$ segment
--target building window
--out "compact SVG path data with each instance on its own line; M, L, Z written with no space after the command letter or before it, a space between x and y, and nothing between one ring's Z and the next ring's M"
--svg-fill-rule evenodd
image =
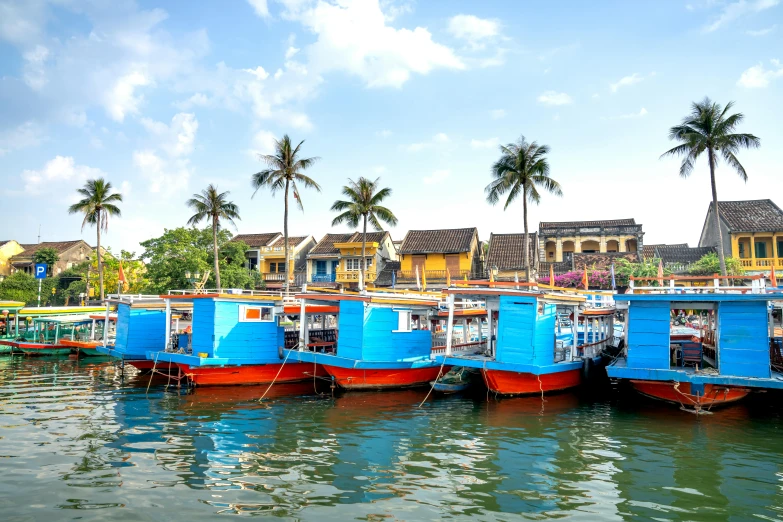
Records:
M783 258L783 240L779 240L778 242L777 240L777 257L782 258Z
M274 320L273 309L272 307L264 306L240 305L239 310L239 322L271 322Z
M411 326L412 312L409 310L394 310L398 315L398 328L393 332L411 332Z
M272 273L285 273L285 263L283 262L275 263L273 262L269 264L269 272Z
M756 258L766 258L767 256L766 243L762 242L758 242L760 243L755 243L755 254Z
M548 257L553 258L554 256L554 252L550 252L552 251L548 252Z
M327 268L326 261L324 261L318 260L320 261L316 261L316 274L319 275L326 275L327 273Z
M351 271L358 271L362 269L362 262L361 258L346 258L346 270ZM367 258L367 269L371 269L373 259L371 258Z
M745 258L745 252L744 243L740 242L738 243L739 253L739 257L741 258Z

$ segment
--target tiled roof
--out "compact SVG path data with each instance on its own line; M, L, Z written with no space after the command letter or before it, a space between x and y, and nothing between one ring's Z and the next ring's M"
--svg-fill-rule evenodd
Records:
M334 243L346 242L354 235L350 233L347 234L327 234L310 250L309 255L312 256L326 256L330 255L337 256L340 250L334 247Z
M269 246L269 243L282 234L278 232L272 233L248 234L239 234L233 237L232 241L244 241L248 246L256 248L264 246Z
M688 264L699 260L705 255L716 251L714 247L690 247L686 244L660 245L645 245L643 251L643 255L645 259L658 258L662 259L663 263L673 263Z
M762 200L736 201L718 201L721 218L725 221L732 232L758 232L779 231L783 230L783 211L769 199Z
M477 228L464 228L462 229L428 230L412 230L407 233L399 250L399 254L451 253L470 252L472 239L477 235Z
M634 252L617 253L614 252L610 253L573 253L573 270L583 270L586 265L588 269L606 270L610 268L611 264L619 259L626 259L631 262L639 262L640 258L638 254Z
M38 250L45 248L51 248L55 250L60 254L80 243L84 243L84 240L72 240L74 241L51 242L43 242L35 244L23 244L19 245L25 250L16 256L14 257L30 257L35 254Z
M491 234L490 236L488 252L486 258L486 267L491 268L497 266L499 270L518 269L524 269L524 233L515 233L511 234ZM529 234L529 244L528 248L530 255L530 265L535 267L537 241L538 241L536 232Z
M298 236L292 237L290 235L288 239L289 247L290 248L298 245L310 237L311 236ZM269 246L274 247L283 247L285 243L285 238L282 236Z
M380 231L376 232L368 232L366 235L366 239L367 243L378 242L376 243L381 243L388 232L384 231ZM362 232L355 232L347 242L361 242L363 236Z
M565 229L585 227L611 227L632 225L636 225L635 220L631 218L631 219L602 220L590 221L558 222L539 222L539 230L548 230Z
M378 274L374 283L377 286L387 287L392 285L393 280L392 277L392 272L399 270L401 266L400 262L394 261L387 261L382 271Z

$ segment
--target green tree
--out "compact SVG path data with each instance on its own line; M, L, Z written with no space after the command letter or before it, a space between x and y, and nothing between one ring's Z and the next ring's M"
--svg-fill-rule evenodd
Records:
M530 281L531 266L530 264L528 214L527 216L528 202L539 204L541 198L539 188L558 196L562 196L562 189L558 182L549 177L550 168L546 156L550 150L548 146L544 145L539 146L536 142L528 143L522 135L517 142L500 146L501 157L492 165L491 174L494 180L485 187L487 201L492 205L498 204L502 196L506 196L504 211L518 198L522 197L523 207L523 218L525 238L524 243L524 258L526 273L526 281Z
M714 252L710 252L692 264L688 272L692 275L712 275L720 272L721 268L719 255ZM725 258L726 275L744 275L744 270L740 260L732 257Z
M744 115L740 113L728 115L734 104L730 102L724 107L706 97L703 101L692 104L691 114L684 118L681 124L670 128L669 139L680 142L680 144L665 152L661 157L670 156L683 156L680 168L680 177L687 178L692 173L696 160L706 151L710 173L714 225L718 234L718 243L717 247L721 275L727 275L725 255L723 248L723 238L720 222L715 174L719 161L719 156L738 174L743 181L747 181L748 175L736 156L740 149L760 147L760 139L751 134L733 132L744 119Z
M657 278L661 259L657 258L653 258L636 262L632 262L624 258L620 258L616 260L615 271L616 281L619 286L625 286L629 284L630 277L645 278L645 283L641 286L658 286ZM662 274L666 277L671 275L672 271L664 266Z
M220 267L220 272L223 276L224 282L224 286L228 288L238 288L242 289L255 288L257 280L255 279L256 274L260 280L260 273L257 271L252 271L246 268L245 264L246 260L245 253L249 248L247 244L241 241L228 241L221 246L219 263Z
M366 277L366 238L368 221L376 231L382 231L381 221L391 226L396 225L398 221L392 211L380 204L393 193L391 188L380 188L379 183L380 177L373 181L362 176L356 181L349 179L349 184L343 187L342 194L348 199L335 201L331 208L334 212L342 212L332 220L332 226L337 226L344 222L357 229L361 220L363 228L362 243L362 258L363 262L362 273Z
M215 185L210 184L206 189L202 190L201 194L195 194L185 203L196 212L186 223L193 226L206 219L211 220L213 243L214 266L216 286L219 292L222 288L221 284L217 238L221 220L229 222L236 228L233 219L239 219L239 208L232 202L227 200L228 191L220 193Z
M59 255L56 249L46 247L48 248L41 248L35 252L32 258L34 263L46 263L48 266L49 275L53 274L54 266L59 260Z
M302 172L313 166L320 158L316 157L302 158L299 154L304 141L302 141L294 148L288 135L284 135L282 139L275 141L275 153L270 155L259 155L259 159L265 163L268 168L252 175L251 182L254 189L253 197L262 188L268 189L273 195L280 190L284 190L284 225L285 283L284 287L287 295L289 288L289 263L288 220L289 209L288 200L289 190L291 190L299 208L303 211L303 206L297 184L301 184L308 188L312 188L320 192L322 188L312 179Z
M31 275L21 271L17 271L4 279L0 284L0 300L20 301L24 302L29 306L34 306L37 304L38 292L38 280ZM42 305L46 305L52 301L52 288L56 287L58 283L58 278L46 278L41 281L41 301Z
M118 193L113 193L111 183L106 181L102 178L87 180L84 187L77 191L84 198L69 207L69 214L80 213L84 214L82 229L88 224L95 225L97 233L97 245L96 249L100 291L100 300L104 301L104 279L101 246L101 230L108 230L108 216L121 216L121 210L114 204L122 201L122 195Z

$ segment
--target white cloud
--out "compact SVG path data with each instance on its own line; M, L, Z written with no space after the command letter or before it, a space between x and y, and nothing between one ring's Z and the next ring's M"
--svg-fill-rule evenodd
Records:
M270 15L268 7L267 0L248 0L248 2L252 7L255 12L259 17L266 18Z
M78 185L91 178L106 177L105 173L99 169L83 165L77 165L73 157L59 155L46 163L41 170L24 170L21 175L24 185L25 192L38 195L45 191L54 192L62 187L58 182L67 181L72 186Z
M616 118L620 119L632 119L645 117L648 113L648 111L643 107L637 112L625 114L621 115Z
M737 83L741 86L748 88L764 88L768 86L772 80L783 76L783 64L778 60L771 60L772 67L767 69L760 63L745 70L742 74Z
M290 59L300 51L300 49L292 46L290 46L286 51L285 56L286 60Z
M248 151L254 159L260 154L271 154L275 151L275 147L277 138L272 132L261 130L253 135L251 149Z
M385 173L387 170L388 169L384 166L377 166L373 168L373 171L374 173L379 175Z
M489 139L481 140L472 139L470 144L472 148L477 149L492 149L497 147L499 143L499 138L495 137Z
M432 144L423 142L419 142L417 143L413 143L406 146L405 149L410 152L418 152L423 150L432 146Z
M448 30L454 37L465 41L474 49L480 49L484 48L487 42L500 35L500 25L498 21L487 19L482 19L472 15L459 14L449 19Z
M776 24L769 27L757 30L747 30L746 32L749 36L758 37L765 36L771 33L776 30L778 24Z
M506 115L506 111L502 109L496 109L490 111L490 115L492 119L496 120L504 118Z
M442 145L451 141L447 134L441 132L436 134L432 137L431 141L425 142L419 142L406 145L404 149L410 152L417 152L434 147L436 145Z
M181 110L189 110L194 107L198 106L202 107L206 107L211 105L211 100L207 96L202 93L196 93L186 100L173 103L174 106Z
M445 143L449 142L449 137L444 133L439 133L433 136L433 142L436 143Z
M22 54L25 61L24 74L25 83L34 90L39 91L45 86L48 81L45 70L45 65L46 61L49 56L49 49L42 45L37 45L32 49Z
M256 69L243 69L243 71L248 73L252 75L259 80L263 80L268 79L269 75L261 66L257 66Z
M712 32L739 18L752 14L760 12L779 5L780 0L737 0L737 1L726 4L722 9L720 14L711 23L704 27L703 32Z
M645 79L643 76L637 73L633 73L632 75L626 76L614 83L610 84L610 89L612 93L616 93L620 88L630 86L641 82Z
M431 175L423 178L423 183L427 185L431 185L439 183L447 179L450 175L450 171L446 169L434 171Z
M321 0L310 1L285 1L284 16L301 23L317 37L316 41L305 49L309 59L308 66L316 75L331 71L344 71L362 78L368 87L400 87L409 80L413 73L426 74L435 69L465 69L465 65L448 46L434 42L431 34L426 28L417 27L413 30L388 26L378 0L341 0L337 5Z
M537 98L538 102L546 105L555 106L571 104L574 100L568 94L564 93L559 93L555 91L550 90L543 93Z
M13 151L36 146L46 140L43 129L38 124L33 121L28 121L12 129L11 129L0 134L0 157Z
M386 138L387 138L392 135L392 131L385 129L384 130L376 131L375 135L379 137Z
M154 193L163 193L171 195L181 192L186 189L191 175L188 159L174 159L168 160L161 157L153 150L142 150L133 152L133 164L138 169L142 176L148 183L148 191Z
M140 122L150 134L154 136L159 147L166 151L169 156L175 158L189 155L193 152L196 135L198 128L198 122L194 114L190 113L178 113L172 119L170 125L147 118L142 118Z

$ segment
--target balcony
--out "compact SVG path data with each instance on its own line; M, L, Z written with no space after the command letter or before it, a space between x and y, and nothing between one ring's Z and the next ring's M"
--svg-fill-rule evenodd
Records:
M283 273L273 272L275 273L262 273L261 275L264 282L267 283L283 284L285 281L285 274ZM295 272L292 276L291 284L296 286L300 286L306 282L306 272Z
M338 271L337 274L336 281L340 283L358 283L359 279L359 275L360 271L355 270L353 271ZM370 283L374 282L377 277L377 274L375 270L366 270L365 275L364 283Z
M754 259L750 258L741 258L740 262L743 268L748 271L757 270L763 271L770 270L773 266L777 269L783 269L783 258L758 258Z
M447 270L419 270L419 276L420 282L425 276L427 283L436 283L441 282L445 283L447 280ZM396 281L399 283L415 283L417 278L416 270L398 270L396 274ZM450 271L450 276L453 281L471 277L471 270L456 270L454 271Z
M336 276L335 272L330 274L313 274L311 282L316 283L332 283L336 281Z

